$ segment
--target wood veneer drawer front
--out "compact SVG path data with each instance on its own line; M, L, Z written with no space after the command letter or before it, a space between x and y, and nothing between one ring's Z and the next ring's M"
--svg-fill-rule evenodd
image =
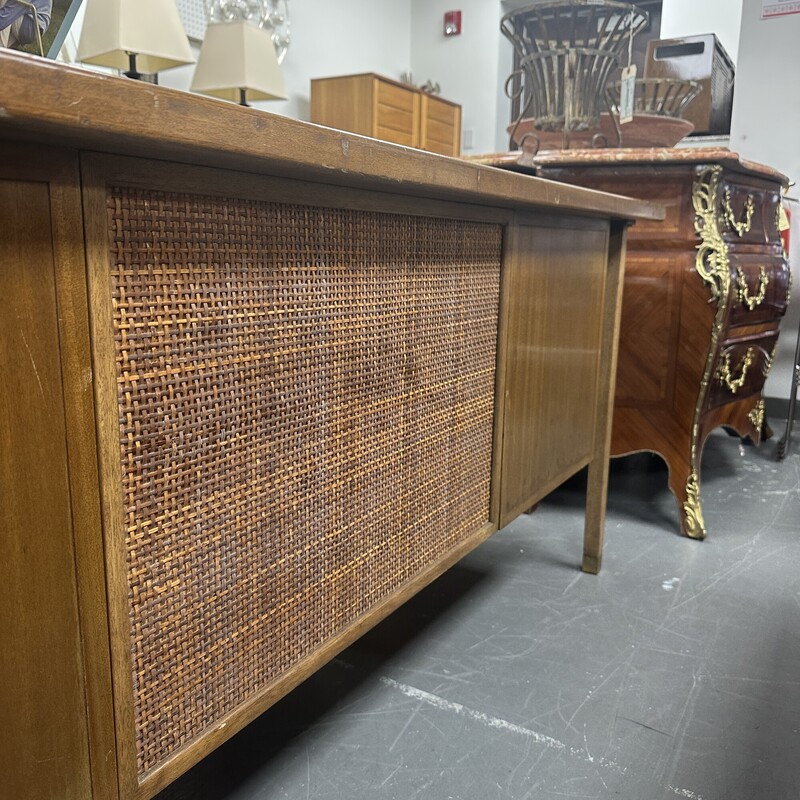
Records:
M421 98L421 122L420 147L427 150L450 156L457 156L460 151L460 143L461 111L460 106L423 94Z
M735 242L764 244L769 242L778 243L780 238L778 223L779 194L777 186L773 188L742 183L734 180L723 180L720 187L717 211L718 228L726 241Z
M731 326L750 325L779 318L785 314L788 302L789 282L789 268L783 257L738 254L731 257L731 290L729 323Z
M377 79L376 84L376 94L379 107L395 109L413 115L419 101L417 96L414 92L385 82Z
M443 123L439 121L430 119L425 121L425 138L423 144L427 149L436 150L436 145L447 148L446 154L451 154L453 149L453 143L455 128L452 123Z
M409 130L404 127L396 127L392 125L383 125L379 123L376 127L374 137L382 140L411 147L419 146L415 130Z
M425 115L428 120L436 121L452 127L456 124L458 118L459 106L453 104L434 97L425 96Z
M377 138L403 145L416 147L419 143L419 96L413 92L376 79L376 97L374 134Z
M708 394L707 407L712 408L749 397L761 391L767 375L778 334L776 329L760 335L740 340L729 340L723 344L718 355Z

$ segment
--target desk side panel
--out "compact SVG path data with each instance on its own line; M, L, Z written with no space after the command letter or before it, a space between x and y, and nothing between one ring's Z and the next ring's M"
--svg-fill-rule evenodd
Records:
M508 316L500 526L505 525L590 461L593 452L598 374L608 243L608 225L577 221L559 226L517 225L509 240L507 278Z

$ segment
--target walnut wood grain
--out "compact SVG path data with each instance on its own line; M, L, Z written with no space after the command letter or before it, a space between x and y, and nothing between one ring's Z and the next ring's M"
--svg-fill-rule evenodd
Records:
M514 228L508 250L515 255L509 262L506 278L507 297L516 299L509 303L507 360L505 382L502 500L500 527L537 502L541 497L592 459L594 442L606 259L597 255L607 251L608 230L606 226L566 230L527 224Z
M71 506L67 439L56 296L56 269L50 198L46 180L11 179L0 165L0 217L3 221L3 245L0 249L0 291L4 303L0 321L0 437L0 483L4 488L0 512L4 556L0 561L0 679L0 796L11 798L34 797L49 800L81 800L92 795L89 742L76 572L73 510Z
M69 800L143 800L149 798L496 530L501 517L507 520L585 464L590 464L584 567L599 567L605 504L609 418L607 411L625 219L661 215L651 204L511 174L331 131L172 91L92 74L13 53L0 53L0 144L7 159L0 168L0 199L6 234L0 273L6 313L0 317L3 371L12 377L0 390L7 426L0 460L4 489L11 498L3 507L14 557L1 564L0 685L26 700L6 721L1 778L9 796ZM194 207L291 207L298 218L323 212L363 225L392 224L402 215L410 232L436 222L445 231L468 231L439 250L439 236L424 239L436 258L423 271L461 270L471 285L479 263L444 257L467 240L491 249L490 331L485 338L483 446L477 457L483 487L476 521L452 547L444 548L356 618L347 618L321 645L214 720L191 729L177 747L141 761L134 684L148 686L148 663L135 663L129 598L161 562L155 557L135 577L128 568L126 536L140 522L124 488L146 485L123 481L122 446L134 469L139 455L128 436L144 418L129 421L121 379L130 380L128 350L114 343L132 334L117 314L122 302L109 273L136 280L140 270L154 269L162 283L171 275L176 293L219 242L203 245L203 259L186 260L203 236L180 229L187 205L167 216L178 195ZM287 256L280 264L295 275L320 263L319 225L297 238L280 230L265 248L257 226L240 226L242 251ZM150 222L124 235L158 235L161 227L177 232L151 251L159 257L118 267L115 253L128 253L122 231L131 208ZM180 372L183 362L158 346L153 353ZM373 266L394 255L387 236ZM59 760L50 770L37 769L41 753ZM147 335L167 329L156 311ZM119 212L120 196L145 197ZM192 625L193 608L180 608L180 621ZM168 739L174 731L164 725L151 735ZM362 385L356 375L347 391Z

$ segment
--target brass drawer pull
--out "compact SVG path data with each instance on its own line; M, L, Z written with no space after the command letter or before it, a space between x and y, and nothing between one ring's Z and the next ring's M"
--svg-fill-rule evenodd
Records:
M723 215L728 227L736 231L737 235L741 237L745 233L750 231L755 204L753 196L748 193L745 205L745 220L741 222L737 221L736 217L731 204L731 196L730 189L726 189L723 196Z
M729 389L732 394L736 394L740 388L744 385L748 369L752 365L755 354L754 348L748 347L747 351L739 367L739 378L733 378L733 374L731 370L730 354L726 353L720 366L718 372L719 380Z
M758 292L752 296L749 293L749 288L744 274L741 268L737 268L737 275L738 299L741 304L745 306L751 311L760 305L764 300L766 296L766 290L770 280L769 276L762 265L759 269L759 285Z

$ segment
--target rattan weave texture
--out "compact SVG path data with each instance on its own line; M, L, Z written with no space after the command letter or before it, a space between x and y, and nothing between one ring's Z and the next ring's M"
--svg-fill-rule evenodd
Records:
M144 774L303 659L488 521L502 229L500 225L111 187L107 203L123 485L120 499L125 513L132 663L139 774Z

